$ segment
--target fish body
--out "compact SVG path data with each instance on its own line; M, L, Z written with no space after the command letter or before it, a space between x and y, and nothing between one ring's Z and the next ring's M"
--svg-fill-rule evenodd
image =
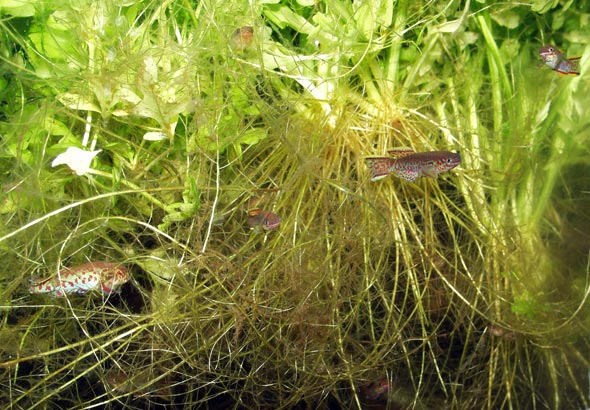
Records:
M63 297L70 294L84 294L89 291L99 289L106 294L117 292L118 287L127 282L130 278L130 273L126 268L119 264L108 262L91 262L72 268L63 268L56 274L48 278L32 281L29 291L35 294L48 294L54 297Z
M248 211L248 225L255 230L260 230L261 228L264 230L273 230L279 227L281 220L279 216L271 212L267 211L257 208Z
M246 49L253 43L254 37L254 28L251 26L244 26L235 30L232 35L232 39L233 47L238 50L242 52Z
M556 47L551 45L540 47L539 54L544 64L545 64L555 71L562 74L567 74L580 75L580 57L568 58Z
M377 181L391 174L412 182L421 176L425 176L436 179L439 173L453 169L462 162L460 154L448 151L435 151L416 153L408 149L396 149L388 152L394 157L370 157L365 159L368 168L371 174L371 181Z
M388 378L384 377L366 385L361 387L361 391L366 398L370 400L375 401L385 396L389 389L389 382Z

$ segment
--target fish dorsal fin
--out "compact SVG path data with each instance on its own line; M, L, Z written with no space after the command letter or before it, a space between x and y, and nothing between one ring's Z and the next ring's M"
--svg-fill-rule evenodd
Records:
M259 216L261 211L260 208L255 208L247 211L248 216L251 217L257 217Z
M33 286L38 286L46 283L52 279L54 278L52 276L45 278L44 278L36 276L29 279L30 283Z
M411 155L415 153L415 151L410 148L406 147L402 147L398 148L394 148L387 151L388 155L389 155L394 158L402 158Z

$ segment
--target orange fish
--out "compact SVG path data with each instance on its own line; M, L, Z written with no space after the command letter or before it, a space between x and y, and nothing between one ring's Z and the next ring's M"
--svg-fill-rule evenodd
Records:
M251 26L244 26L235 30L232 35L232 39L233 47L239 51L243 51L249 47L253 43L254 37L254 28Z
M580 75L580 57L567 58L564 53L557 49L556 46L548 45L540 48L539 55L545 64L555 71L562 74L567 74Z
M258 208L248 210L248 222L249 226L255 230L259 230L261 228L265 230L273 230L279 227L281 220L279 216L271 212L262 210Z
M118 287L127 282L130 278L130 274L128 270L120 264L108 262L91 262L72 268L64 268L58 273L48 278L38 280L34 279L31 284L29 289L30 293L39 294L48 294L54 297L63 297L67 294L83 294L91 290L100 289L103 293L108 294L116 292Z
M412 182L421 176L425 176L436 179L439 173L453 169L461 163L461 154L448 151L435 151L416 153L410 149L403 148L387 151L392 157L370 157L365 159L366 163L371 175L371 181L377 181L391 174Z

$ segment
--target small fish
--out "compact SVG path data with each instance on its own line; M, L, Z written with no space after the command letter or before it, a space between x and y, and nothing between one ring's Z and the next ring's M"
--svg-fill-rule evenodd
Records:
M439 173L453 169L461 163L461 157L459 153L455 153L448 151L436 151L417 153L409 149L403 148L387 151L393 157L370 157L365 159L368 168L371 174L371 181L376 181L386 177L390 173L407 180L411 182L423 175L431 178L436 179Z
M361 392L366 398L370 400L375 401L384 397L389 389L389 381L387 377L382 377L368 384L361 387Z
M265 230L272 230L278 228L280 224L281 220L279 216L271 212L262 210L258 208L248 210L248 223L250 227L257 231L261 228Z
M30 293L39 294L48 294L54 297L63 297L67 295L75 293L80 295L92 290L99 289L106 294L117 292L117 288L128 281L130 278L130 274L128 270L120 264L105 262L91 262L76 267L60 269L60 272L48 278L37 280L33 280L29 289Z
M104 383L113 394L130 394L134 396L143 396L158 397L169 401L173 394L171 386L171 381L169 377L166 377L157 381L154 380L155 378L149 370L145 370L129 374L124 369L112 368L105 373L103 380Z
M253 43L254 37L254 28L251 26L244 26L235 30L232 35L232 39L233 47L238 50L242 52L246 49Z
M487 328L490 333L494 336L499 337L501 337L508 340L512 340L516 338L516 333L512 331L506 329L499 326L490 324Z
M539 54L544 64L561 74L567 74L580 75L580 57L566 58L565 54L552 45L540 47Z

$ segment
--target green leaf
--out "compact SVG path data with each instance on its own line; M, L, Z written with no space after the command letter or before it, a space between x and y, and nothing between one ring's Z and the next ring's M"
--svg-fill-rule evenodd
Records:
M537 1L533 1L532 8L531 6L532 11L537 12L542 14L557 6L559 4L559 0L535 0Z
M32 0L28 1L24 0L0 0L0 14L5 15L10 15L14 17L30 17L35 15L35 5L41 2L38 0Z
M180 272L177 262L169 258L162 252L158 250L154 252L146 257L140 257L135 259L134 262L142 268L155 282L159 282L164 284L168 284L167 281L171 279Z
M394 2L386 0L387 1L359 2L353 3L354 14L356 22L360 32L367 38L371 38L373 34L377 34L381 28L391 26L393 17L393 6Z
M311 34L312 24L303 17L287 7L282 5L278 6L273 5L265 8L264 13L266 17L280 28L283 29L287 27L290 27L299 32L309 34Z
M520 24L520 16L512 10L503 10L495 13L491 13L491 17L494 21L500 25L510 29L516 29Z
M520 51L520 42L516 39L507 39L502 42L500 49L500 54L503 61L513 61L518 55Z
M74 41L77 41L76 37L72 36L70 32L61 30L48 30L46 26L34 26L29 34L29 38L35 49L39 52L46 58L58 61L65 61L68 57L76 54Z
M255 144L267 137L267 130L259 128L253 128L245 131L239 139L239 143L251 145Z
M59 136L63 136L75 138L68 126L67 126L62 122L52 117L45 117L43 127L52 135Z

